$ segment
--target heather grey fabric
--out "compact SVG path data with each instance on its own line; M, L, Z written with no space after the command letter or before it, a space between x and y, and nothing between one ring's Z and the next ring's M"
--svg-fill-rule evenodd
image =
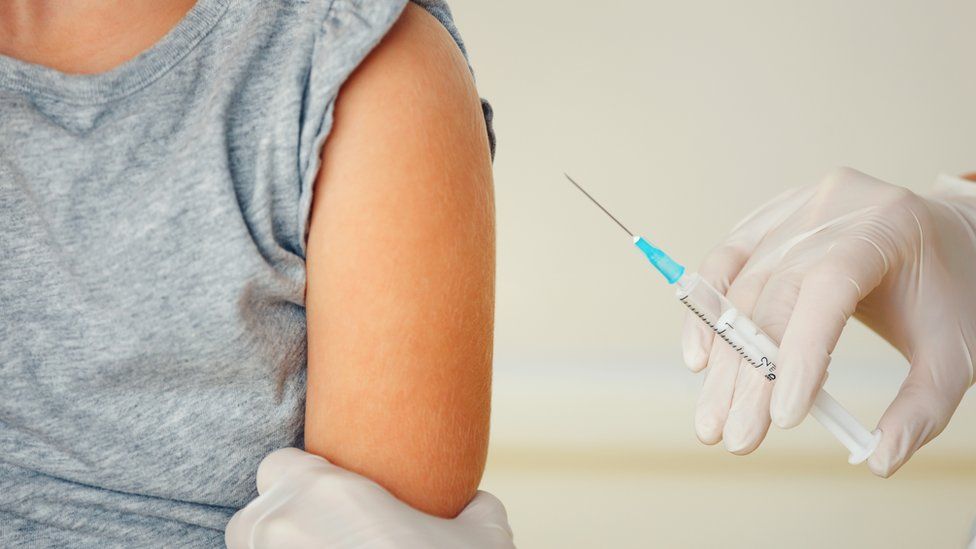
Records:
M202 0L155 46L110 72L91 76L68 75L0 55L0 547L221 547L226 520L253 497L256 465L272 449L302 444L305 385L305 238L318 152L331 127L333 103L343 82L396 20L407 0L301 0L256 1ZM446 6L435 0L418 2L440 19L458 40Z

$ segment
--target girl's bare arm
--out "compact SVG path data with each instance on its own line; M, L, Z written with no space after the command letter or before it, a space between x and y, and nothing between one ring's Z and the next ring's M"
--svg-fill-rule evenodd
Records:
M316 182L307 252L308 385L305 448L343 467L372 478L406 502L426 512L446 517L455 516L474 494L483 472L488 439L494 293L494 214L491 169L485 124L476 90L461 53L446 31L428 13L411 4L388 34L344 86L337 103L335 126L323 150L323 165Z

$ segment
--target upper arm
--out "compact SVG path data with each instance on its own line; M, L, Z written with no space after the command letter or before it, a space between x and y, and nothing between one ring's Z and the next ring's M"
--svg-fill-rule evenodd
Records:
M306 450L377 481L401 499L428 513L452 517L464 507L479 485L487 451L494 296L494 215L489 148L479 99L463 57L443 27L421 9L409 4L398 22L345 84L336 103L335 124L322 152L323 163L315 183L307 250L308 384L305 433Z

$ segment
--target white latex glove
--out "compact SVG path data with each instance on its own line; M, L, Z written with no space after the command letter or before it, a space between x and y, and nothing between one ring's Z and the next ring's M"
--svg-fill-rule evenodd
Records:
M696 430L699 440L710 445L723 439L729 452L747 454L759 445L772 422L785 429L798 425L806 416L825 379L831 352L852 314L896 347L910 361L910 370L898 394L878 424L883 437L867 464L875 474L887 478L944 428L973 380L973 360L976 354L976 202L976 183L944 180L942 191L932 196L921 196L851 169L837 169L816 186L789 191L765 205L738 225L727 239L707 256L699 273L780 344L777 381L769 383L740 361L739 355L689 316L682 339L685 362L694 372L709 366L696 413Z
M304 548L354 549L434 548L512 549L515 545L505 510L499 499L481 490L456 519L444 519L425 514L400 501L374 481L333 465L321 457L293 448L284 448L271 453L261 461L257 474L257 485L259 496L232 517L225 530L225 541L229 549Z

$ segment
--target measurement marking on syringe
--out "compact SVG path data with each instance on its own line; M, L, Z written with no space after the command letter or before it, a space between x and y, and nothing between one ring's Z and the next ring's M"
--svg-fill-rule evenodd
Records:
M679 299L684 304L701 320L710 328L718 333L717 329L707 318L704 313L698 311L687 299L687 295Z
M687 299L688 296L683 296L679 300L687 307L701 320L718 335L735 351L752 366L757 369L762 369L765 371L764 378L770 381L775 380L776 376L774 372L777 367L764 355L758 363L744 352L744 346L737 345L725 335L726 328L720 329L707 319L705 314L696 309ZM728 329L735 329L731 325L726 324Z

